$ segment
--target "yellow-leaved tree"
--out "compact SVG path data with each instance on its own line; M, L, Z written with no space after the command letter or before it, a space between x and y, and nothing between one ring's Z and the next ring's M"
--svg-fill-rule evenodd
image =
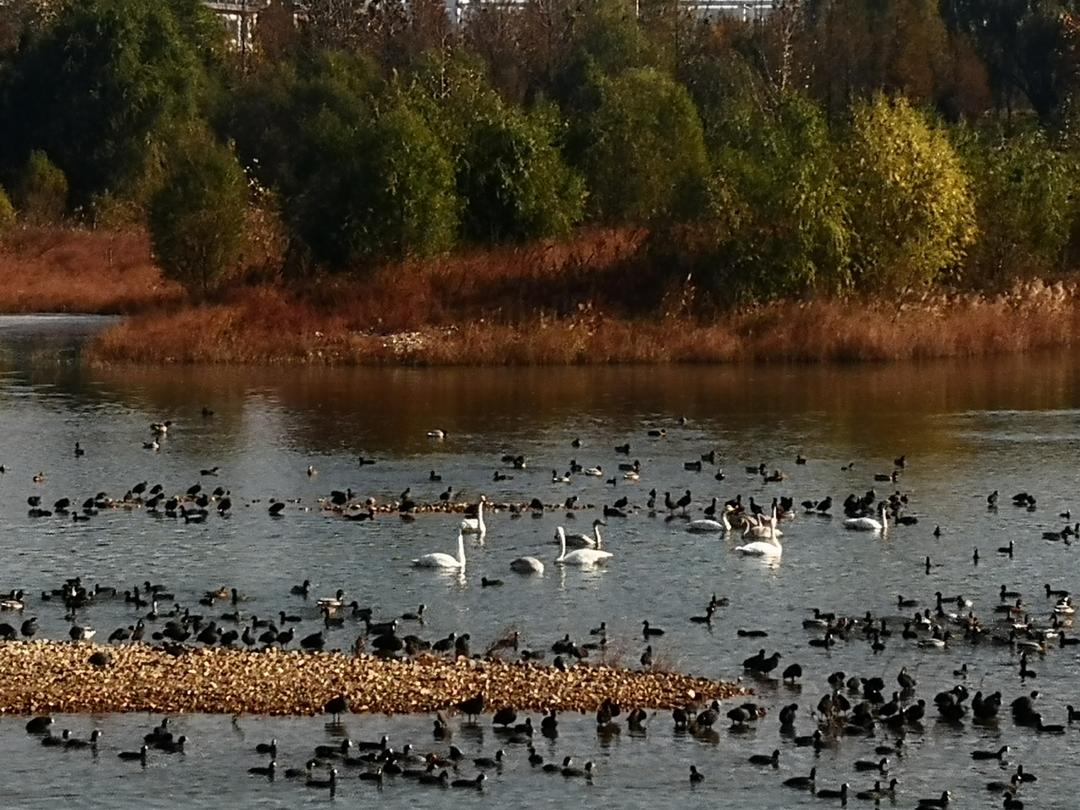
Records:
M856 286L869 291L897 291L924 286L938 279L941 274L957 267L976 238L975 202L970 180L946 134L903 99L891 99L879 94L871 101L854 107L849 133L840 158L847 193L852 234L852 273Z

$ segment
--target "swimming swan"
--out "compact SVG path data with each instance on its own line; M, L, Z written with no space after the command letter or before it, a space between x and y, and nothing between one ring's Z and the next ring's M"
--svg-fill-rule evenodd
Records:
M477 517L473 518L466 518L461 521L461 532L464 534L474 534L479 535L482 539L486 534L486 525L484 521L483 511L486 498L482 495L478 503L477 513Z
M735 551L747 556L778 557L782 555L782 547L778 539L773 536L766 540L760 540L736 547Z
M690 533L711 533L730 532L732 528L727 516L727 512L723 511L719 521L710 519L700 519L692 521L688 524L687 529Z
M561 548L561 555L554 561L558 564L588 567L603 564L614 555L609 552L597 549L587 548L577 550L567 553L565 529L560 526L557 530Z
M544 564L536 558L531 556L525 556L514 559L510 564L510 569L515 572L522 574L543 574L544 570Z
M859 531L881 532L882 534L886 534L888 529L888 523L886 517L886 505L883 501L879 507L878 512L880 520L869 517L850 518L843 521L844 529Z
M437 552L424 555L412 561L413 567L431 568L453 570L464 570L466 563L465 559L463 534L459 531L458 540L458 554L456 558L447 553Z
M602 539L599 528L600 525L607 525L597 518L593 523L593 535L579 534L571 534L565 535L565 542L567 547L572 548L601 548L602 544ZM562 542L557 533L553 541Z
M775 507L770 517L766 519L756 518L750 515L744 516L744 527L743 536L749 535L761 539L769 539L783 537L783 531L779 529L777 525L778 521Z

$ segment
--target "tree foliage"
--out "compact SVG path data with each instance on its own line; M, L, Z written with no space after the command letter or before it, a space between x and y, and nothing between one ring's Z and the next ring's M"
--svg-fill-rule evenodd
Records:
M588 122L589 140L583 163L590 191L590 204L595 217L606 221L648 222L666 218L692 215L703 203L709 167L700 117L686 90L669 77L651 68L631 69L614 78L599 79L599 105Z
M465 239L477 242L512 241L565 235L583 216L585 195L582 180L568 168L560 150L563 127L556 110L550 107L526 111L505 103L487 80L482 63L460 56L445 58L429 56L417 71L407 92L408 103L422 115L437 135L455 165L456 183L462 206L462 232Z
M204 55L218 51L224 30L198 0L182 0L168 4L126 0L72 0L62 5L55 21L35 33L15 59L2 118L7 122L0 135L5 159L24 160L32 149L44 149L69 178L73 205L83 205L98 193L124 191L135 193L175 129L196 117L200 93L206 84Z
M925 116L901 98L892 100L880 95L869 102L856 107L844 150L844 167L853 233L853 267L856 281L868 289L895 290L926 285L936 280L942 271L957 268L976 237L975 209L970 180L945 133L929 124Z
M0 236L2 236L14 226L16 219L16 211L11 201L4 188L0 185Z
M301 193L313 173L318 172L329 156L320 152L324 132L331 128L360 129L373 119L374 100L381 91L381 82L370 60L343 52L326 51L307 59L263 67L239 82L230 102L219 114L218 127L222 135L235 141L238 154L243 164L264 186L275 189L288 197Z
M298 180L297 190L285 204L286 215L316 261L334 267L348 267L389 258L430 255L453 245L458 213L453 167L448 155L420 115L398 102L380 114L370 126L353 126L329 113L317 117L306 130L307 148L321 156L320 165L310 174Z
M1077 217L1076 158L1060 150L1040 131L1034 130L1005 137L1000 131L970 132L963 138L961 151L973 183L979 234L979 239L969 255L966 269L967 281L994 284L1008 281L1015 276L1050 271L1061 264Z
M260 13L253 48L241 60L203 0L0 0L0 176L21 214L33 221L141 222L151 212L148 200L175 167L190 132L213 133L203 146L237 156L259 199L281 217L286 269L356 270L454 247L567 236L578 223L652 230L651 246L676 245L683 254L649 271L707 282L717 299L904 289L958 276L973 284L1001 284L1021 273L1062 272L1076 260L1080 234L1072 179L1080 151L1072 114L1080 94L1080 2L1070 0L795 0L752 24L730 15L704 21L668 0L535 0L514 9L483 3L452 26L443 0L310 0L297 26L291 0L276 0Z
M726 290L741 297L770 298L813 291L838 293L850 288L849 263L850 236L844 195L828 127L821 111L804 97L789 94L772 110L742 115L735 113L724 131L725 145L716 152L717 178L712 197L712 231L722 237L711 274L713 287Z
M476 121L458 169L458 188L464 204L463 224L466 237L473 240L492 242L565 236L584 214L585 195L583 182L565 163L557 148L555 123L541 112L529 115L508 108L497 115Z
M18 187L18 203L24 217L29 221L39 224L59 223L63 219L66 212L69 192L67 179L64 174L49 158L43 151L36 150L31 153L20 175Z
M168 160L165 181L151 199L148 218L154 254L166 276L179 282L189 289L206 294L234 269L243 249L247 192L247 179L230 149L197 137L172 152Z

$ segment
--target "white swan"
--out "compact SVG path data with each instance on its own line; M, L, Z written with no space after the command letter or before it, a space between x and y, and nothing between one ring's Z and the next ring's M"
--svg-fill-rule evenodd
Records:
M778 557L782 555L782 547L778 539L771 537L766 540L760 540L736 547L735 551L747 556Z
M455 569L464 571L465 566L464 541L463 534L459 531L458 540L458 554L456 558L449 554L440 552L430 553L412 561L413 567L434 568L451 570Z
M749 515L744 517L744 527L743 536L752 536L756 538L763 539L779 538L785 533L776 526L778 522L775 509L770 518L762 520Z
M886 518L886 505L883 501L879 506L878 513L881 520L868 517L849 518L844 520L843 525L845 529L859 531L881 532L882 534L886 534L888 530L888 522Z
M461 521L461 532L464 534L476 534L483 538L486 534L486 526L483 515L484 504L486 501L486 496L481 496L478 505L476 518L466 518Z
M702 519L691 521L688 525L687 530L692 533L725 533L730 532L732 528L726 510L721 513L721 517L719 521L710 519Z
M613 557L612 553L598 549L584 548L567 553L565 529L560 526L557 530L561 548L561 555L554 561L558 564L588 567L602 564Z
M514 559L510 564L510 569L515 572L523 574L543 574L544 570L544 564L536 558L531 556L525 556Z
M599 528L600 525L604 525L602 521L598 519L593 522L593 535L581 534L564 534L565 540L560 540L560 536L557 532L552 542L565 542L566 546L570 548L600 548L602 545L602 539Z

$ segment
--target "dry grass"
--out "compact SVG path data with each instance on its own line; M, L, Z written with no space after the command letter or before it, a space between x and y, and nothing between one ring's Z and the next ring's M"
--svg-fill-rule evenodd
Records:
M877 361L985 356L1069 346L1080 336L1080 282L1027 282L999 296L936 294L899 302L818 300L782 303L703 317L694 305L694 291L665 285L663 268L643 266L637 256L645 233L596 229L583 231L567 244L537 244L458 254L425 262L381 267L362 282L342 276L319 278L289 289L273 283L234 287L213 303L187 302L177 287L162 280L143 233L25 230L10 235L0 250L0 263L6 283L0 287L0 312L63 311L136 313L101 335L88 352L99 363L390 364L433 365L563 365L570 364Z
M531 314L516 322L467 317L454 326L430 322L396 331L370 327L345 305L339 311L269 287L248 290L226 302L137 317L111 328L92 346L91 355L98 362L174 363L490 365L561 365L565 364L878 361L985 356L1069 346L1080 336L1080 289L1077 285L1029 283L999 297L960 296L927 298L900 306L828 300L778 304L724 316L705 323L686 317L642 318L605 314L587 305L564 315Z
M74 312L103 314L130 313L180 301L183 293L178 285L165 281L151 259L148 240L142 232L96 232L72 229L25 228L11 232L0 244L0 274L5 282L0 287L0 312L11 313L36 312Z

